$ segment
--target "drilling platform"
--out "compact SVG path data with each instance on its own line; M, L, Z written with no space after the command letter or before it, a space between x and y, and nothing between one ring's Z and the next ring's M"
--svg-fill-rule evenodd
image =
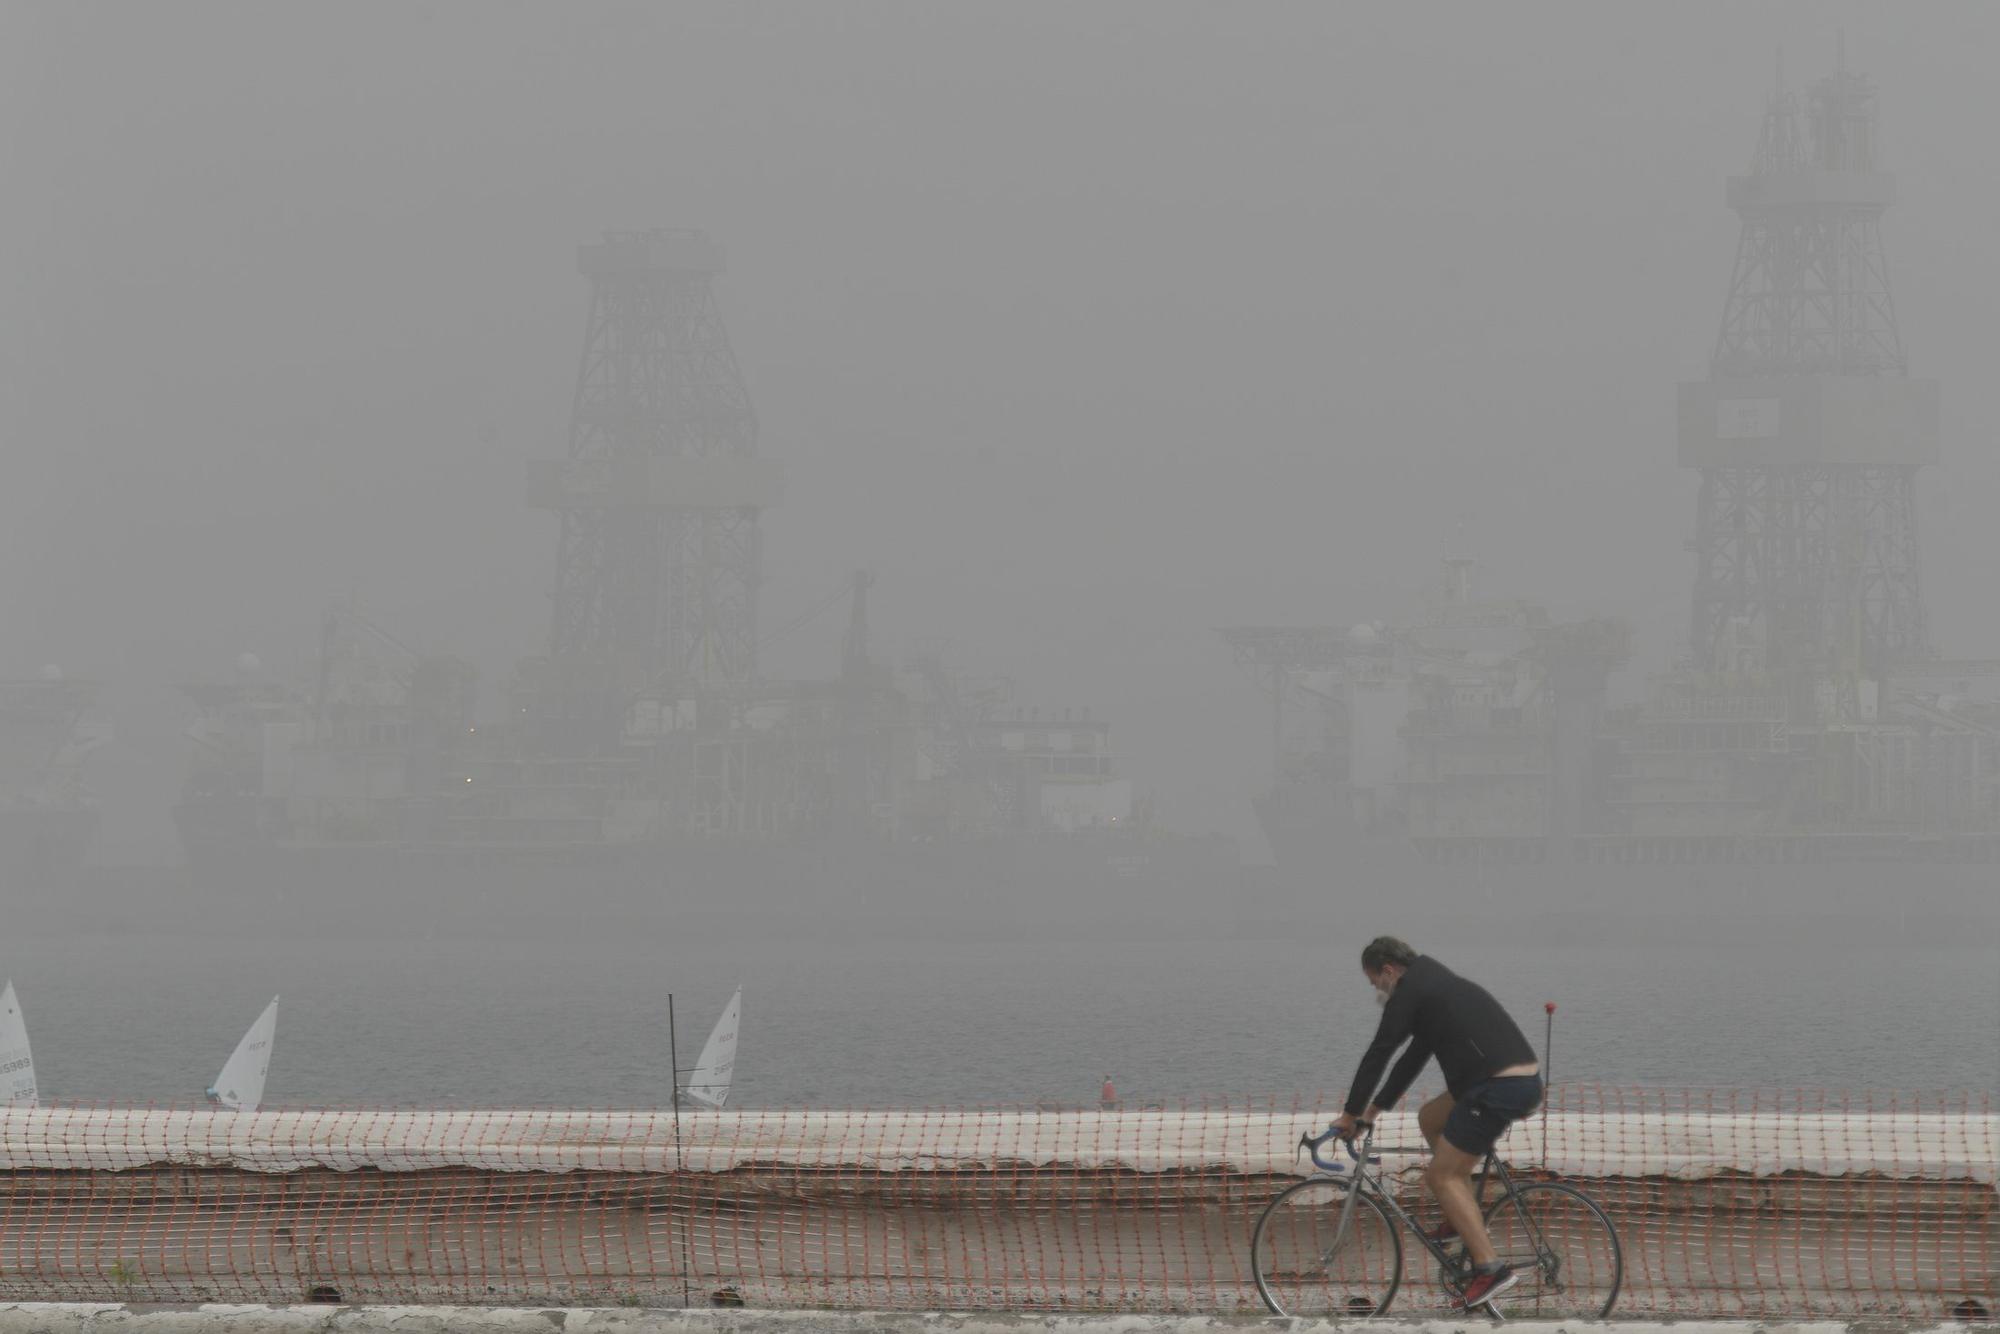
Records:
M1533 604L1479 598L1467 559L1455 555L1426 614L1385 625L1228 628L1222 635L1271 700L1275 775L1255 804L1281 876L1301 894L1363 907L1429 905L1443 912L1704 914L1822 910L1862 931L1892 883L1899 922L1915 914L1939 931L1995 916L1994 864L2000 861L2000 663L1945 660L1935 649L1923 594L1916 497L1920 474L1939 462L1939 385L1910 374L1889 280L1881 223L1896 186L1881 160L1875 88L1845 63L1799 93L1779 85L1767 103L1751 169L1725 185L1742 232L1707 377L1678 386L1678 464L1697 473L1690 628L1682 661L1650 679L1641 705L1607 708L1608 679L1630 659L1630 628L1612 618L1559 625Z
M1212 928L1230 913L1238 856L1233 839L1179 835L1156 826L1115 763L1108 724L1085 708L1043 709L1016 701L1007 683L957 670L943 644L921 644L893 666L870 653L867 573L856 572L817 612L848 612L829 679L773 682L758 670L762 516L784 492L778 467L758 453L758 424L715 298L723 252L702 232L613 233L578 252L591 300L564 455L529 464L527 500L559 521L548 652L519 662L505 686L503 717L481 722L470 664L413 650L348 603L329 609L313 680L285 683L256 675L196 688L198 757L176 816L195 887L240 917L283 928L463 931L571 929L948 936Z

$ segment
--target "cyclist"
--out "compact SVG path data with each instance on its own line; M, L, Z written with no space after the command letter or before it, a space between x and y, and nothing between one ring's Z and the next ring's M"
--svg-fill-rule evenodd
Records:
M1489 992L1397 938L1382 935L1362 951L1362 966L1382 1008L1377 1032L1357 1068L1344 1110L1333 1126L1346 1139L1398 1102L1430 1057L1436 1056L1448 1090L1420 1108L1417 1123L1434 1153L1423 1178L1438 1201L1445 1220L1435 1237L1461 1236L1475 1268L1462 1296L1463 1309L1474 1310L1514 1285L1518 1276L1497 1258L1472 1189L1471 1174L1509 1127L1537 1109L1544 1092L1534 1051L1522 1031ZM1383 1083L1381 1077L1390 1057L1407 1041L1410 1045Z

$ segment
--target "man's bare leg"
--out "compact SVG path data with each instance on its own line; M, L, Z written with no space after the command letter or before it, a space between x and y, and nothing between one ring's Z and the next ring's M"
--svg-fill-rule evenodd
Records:
M1442 1129L1456 1101L1449 1092L1439 1094L1421 1106L1418 1112L1418 1125L1423 1138L1434 1154L1441 1141ZM1445 1236L1439 1235L1438 1239L1445 1240Z
M1441 1093L1427 1102L1419 1109L1418 1116L1419 1129L1427 1144L1435 1151L1439 1144L1443 1126L1455 1104L1454 1098L1448 1093Z
M1471 1174L1482 1160L1441 1139L1434 1141L1433 1156L1424 1173L1425 1182L1439 1202L1444 1217L1455 1227L1474 1265L1490 1265L1497 1257L1482 1219L1471 1183Z

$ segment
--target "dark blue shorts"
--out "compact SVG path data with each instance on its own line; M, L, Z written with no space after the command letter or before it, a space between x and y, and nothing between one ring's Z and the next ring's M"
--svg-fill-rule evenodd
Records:
M1512 1124L1534 1112L1541 1103L1545 1086L1539 1076L1511 1076L1490 1079L1469 1087L1455 1103L1443 1127L1442 1137L1453 1146L1476 1157L1482 1157L1491 1150Z

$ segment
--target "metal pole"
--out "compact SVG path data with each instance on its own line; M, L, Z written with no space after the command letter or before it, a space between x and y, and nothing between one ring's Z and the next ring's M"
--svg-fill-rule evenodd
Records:
M670 992L667 997L669 1013L670 1059L672 1071L671 1104L674 1116L676 1147L678 1156L680 1129L679 1123L680 1093L679 1077L681 1072L678 1064L674 996Z
M686 1174L680 1115L680 1071L677 1054L677 1037L673 993L668 994L671 1078L672 1088L672 1107L677 1170L676 1175L676 1189L686 1190L685 1178ZM683 1309L691 1308L691 1248L690 1235L693 1211L691 1205L681 1228L681 1247L683 1255Z
M1553 1017L1557 1009L1556 1002L1545 1002L1545 1048L1542 1069L1542 1075L1546 1090L1552 1083L1552 1037Z
M1555 1002L1549 1000L1545 1005L1545 1043L1542 1073L1544 1088L1541 1119L1543 1164L1547 1164L1547 1136L1549 1103L1552 1092L1552 1040L1553 1018L1557 1008Z

